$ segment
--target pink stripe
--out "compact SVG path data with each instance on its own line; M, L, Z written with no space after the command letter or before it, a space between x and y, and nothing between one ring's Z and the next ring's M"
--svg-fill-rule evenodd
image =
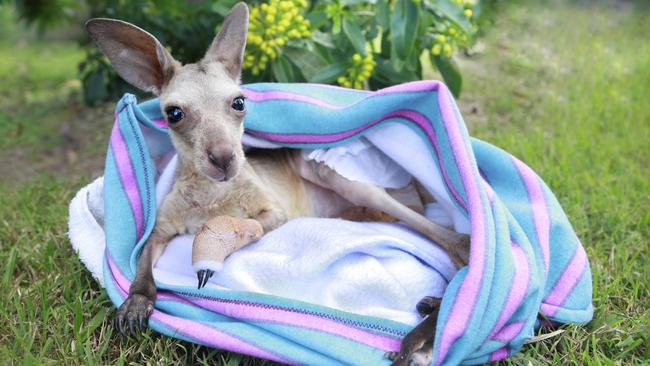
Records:
M151 318L163 324L167 327L185 336L192 338L201 343L212 347L232 351L287 364L291 362L278 356L251 345L228 334L194 321L169 315L154 308ZM110 256L107 254L107 261L114 279L116 286L122 297L126 298L131 282L125 278ZM156 299L169 299L170 295L163 294L159 294Z
M197 322L174 316L172 316L155 309L151 316L153 319L163 324L169 328L198 341L198 342L211 347L232 351L287 364L294 363L263 350L247 343L226 333L218 331L211 327Z
M504 348L501 348L491 354L490 361L493 362L498 361L504 359L508 357L508 352L506 347L502 347Z
M266 308L262 311L256 306L241 304L230 304L221 302L205 300L189 300L194 303L206 309L220 313L232 318L271 322L276 322L320 331L332 334L358 342L384 351L399 351L402 340L363 331L356 328L350 327L329 319L308 314L300 313L272 308Z
M489 338L493 338L501 329L519 307L523 301L527 291L530 279L529 264L525 252L518 246L514 244L511 247L513 256L514 266L514 271L513 278L509 294L506 303L498 321L490 334Z
M127 150L126 144L119 127L117 117L112 130L110 144L123 188L129 200L135 222L138 241L143 235L143 209L140 194L133 166Z
M345 108L342 106L338 106L322 101L322 100L304 95L294 93L279 91L257 91L250 89L245 89L244 87L243 92L246 98L255 102L262 102L274 100L287 100L306 103L316 105L330 109L338 109Z
M315 89L330 89L339 91L352 93L359 94L371 94L374 92L367 90L351 89L335 85L319 83L293 83L291 84L308 87L311 87ZM248 88L244 90L249 90Z
M542 187L538 178L532 169L516 158L512 157L514 163L519 172L528 193L529 199L532 209L534 224L538 243L542 252L546 274L548 274L549 266L550 228L550 219L545 197Z
M442 162L442 159L435 132L431 123L426 117L416 111L406 110L399 110L385 115L378 119L356 128L343 132L326 135L302 134L294 134L290 135L270 133L264 133L247 129L248 134L265 139L272 142L281 143L291 143L295 144L304 143L322 143L337 142L355 135L385 120L393 118L404 118L413 122L423 130L432 144L438 161ZM464 208L467 207L464 201L451 182L444 167L441 162L439 166L446 184L455 200Z
M561 306L572 291L584 272L587 264L587 257L583 247L581 245L577 245L573 257L558 280L555 284L549 295L545 298L544 303L550 305ZM558 308L551 308L553 309L552 313L545 312L546 315L553 316Z
M507 325L499 330L500 331L491 338L502 342L509 342L519 334L526 323L522 321L518 321L520 322L515 322Z
M342 337L385 351L399 351L401 340L364 331L357 328L351 327L326 318L285 310L266 307L261 312L259 306L244 304L235 304L215 301L189 299L170 293L158 293L157 299L182 302L220 313L233 318L263 321L274 322L318 330ZM131 283L121 272L111 258L107 256L110 270L119 289L126 293Z
M129 292L131 281L126 278L114 262L108 253L105 253L109 267L115 283L120 290L125 292L125 294Z
M436 358L436 365L441 364L453 343L464 334L469 322L479 295L485 266L486 250L486 242L485 219L480 194L477 184L479 180L474 166L469 156L466 144L456 118L452 104L449 90L441 84L438 95L438 101L442 118L446 127L453 153L457 163L466 192L469 205L469 214L471 226L471 236L469 266L467 274L459 288L450 312L440 337L439 352Z
M441 84L439 81L431 80L427 80L423 81L415 81L396 85L381 89L375 92L375 94L383 95L399 93L416 92L427 92L439 90Z
M273 90L269 91L258 91L246 88L241 88L246 98L256 102L262 102L276 100L288 100L308 103L330 109L341 109L349 107L349 105L340 106L331 104L316 98L291 92ZM442 84L438 81L432 80L426 81L417 81L398 85L378 90L374 92L364 92L369 95L362 100L375 97L401 93L416 92L426 92L438 90ZM341 89L351 91L350 89L346 89L330 86L330 88ZM362 93L362 91L356 91Z
M153 123L158 126L162 128L168 128L167 122L164 119L160 118L162 119L158 119L152 120Z

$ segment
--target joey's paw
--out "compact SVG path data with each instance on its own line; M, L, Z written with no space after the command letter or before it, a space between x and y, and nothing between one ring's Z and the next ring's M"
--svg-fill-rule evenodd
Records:
M115 318L115 326L120 333L125 337L125 326L128 321L130 335L136 337L135 327L137 327L141 332L145 330L147 326L148 319L152 313L154 308L154 304L152 300L143 295L137 294L131 294L118 309Z
M386 352L384 355L384 357L392 361L395 361L397 358L399 354L399 352L391 351L390 352Z
M425 296L420 300L416 306L416 308L419 314L423 318L431 314L435 311L439 309L442 299L440 298L429 296Z
M204 287L207 283L210 278L214 275L214 270L204 269L203 270L199 270L197 273L198 285L198 289L200 289Z

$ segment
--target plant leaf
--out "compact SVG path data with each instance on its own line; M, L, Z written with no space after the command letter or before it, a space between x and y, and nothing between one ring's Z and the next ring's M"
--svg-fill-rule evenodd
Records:
M366 53L365 46L365 40L362 33L361 28L357 24L353 22L348 19L343 19L343 30L347 37L357 52L363 55L367 54Z
M447 18L461 28L466 34L470 34L471 26L461 7L456 4L451 0L438 0L435 4L435 9L440 12L443 16Z
M460 94L462 87L462 77L458 68L456 64L453 59L440 56L432 56L432 60L435 64L437 68L440 72L446 85L448 86L454 97L458 98Z
M344 73L346 68L345 63L340 62L325 66L316 72L311 78L307 78L308 81L312 83L330 83L336 80L336 78Z
M330 34L324 33L319 30L315 30L313 31L312 32L312 37L311 37L314 42L328 48L335 48L335 46L332 40L332 38Z
M397 0L392 11L390 25L391 37L397 56L402 59L408 58L412 53L417 35L419 19L418 14L418 6L411 0Z
M389 5L388 0L377 0L376 5L376 18L379 25L384 29L388 29L390 25L390 9Z
M375 70L374 77L385 85L389 85L411 81L420 79L420 77L415 73L407 68L404 67L398 70L394 68L393 64L390 60L378 59L377 61L377 65Z
M318 53L311 50L292 47L286 47L283 51L284 55L301 71L303 76L308 80L310 79L322 69L326 62Z
M84 92L84 96L86 104L91 105L106 99L108 95L107 84L104 78L102 70L98 70L91 73L86 77L82 80Z
M281 82L292 82L296 81L296 76L294 72L293 67L289 61L283 55L279 55L277 59L272 62L272 71L276 81Z

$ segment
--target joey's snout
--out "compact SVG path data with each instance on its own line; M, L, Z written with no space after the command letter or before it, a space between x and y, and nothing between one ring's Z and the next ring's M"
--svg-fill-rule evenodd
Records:
M235 157L234 152L228 152L220 154L221 153L213 153L209 151L207 152L209 161L216 169L225 173L231 167Z
M205 158L209 164L207 171L205 171L205 174L216 180L224 182L234 177L239 172L239 164L237 154L235 150L230 148L213 147L211 148L207 148L205 154Z

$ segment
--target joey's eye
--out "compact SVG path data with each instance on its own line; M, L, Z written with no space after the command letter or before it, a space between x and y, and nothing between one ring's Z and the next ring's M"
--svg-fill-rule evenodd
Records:
M245 106L244 99L243 97L237 97L233 99L231 106L233 109L240 112L245 110Z
M185 115L181 108L175 106L171 106L166 109L167 118L170 123L176 123L183 119Z

